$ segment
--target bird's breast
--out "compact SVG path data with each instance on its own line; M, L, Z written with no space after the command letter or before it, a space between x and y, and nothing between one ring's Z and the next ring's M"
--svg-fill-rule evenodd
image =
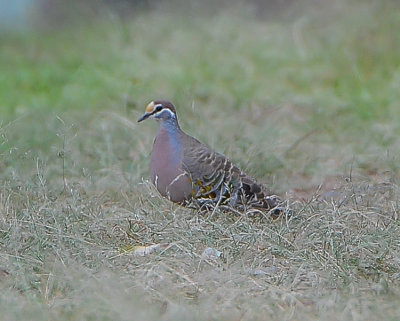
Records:
M182 202L190 197L192 188L191 182L187 173L182 169L183 147L177 135L161 128L158 133L154 142L151 160L151 177L152 181L160 193L162 195L169 198L175 202Z

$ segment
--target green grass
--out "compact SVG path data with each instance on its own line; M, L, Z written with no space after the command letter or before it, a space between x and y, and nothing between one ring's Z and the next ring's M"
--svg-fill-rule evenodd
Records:
M108 15L60 29L1 35L0 71L0 312L6 320L244 320L396 320L400 312L398 302L400 295L399 193L400 47L400 7L393 1L338 1L335 5L303 3L263 20L248 6L237 6L209 15L160 9L124 20ZM147 180L149 159L156 124L136 122L148 101L159 98L170 99L176 104L183 129L229 157L249 173L268 184L291 203L296 215L276 222L217 212L204 215L172 204L161 198ZM135 245L165 244L161 250L144 257L133 254ZM208 246L222 252L222 256L208 259L201 255Z

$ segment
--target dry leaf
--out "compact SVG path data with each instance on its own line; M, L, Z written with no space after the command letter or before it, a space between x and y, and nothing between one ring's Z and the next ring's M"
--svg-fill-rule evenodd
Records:
M222 257L222 252L210 247L208 247L203 251L202 256L201 254L202 259L207 260L215 260Z
M169 245L167 244L153 244L155 245L143 246L134 246L133 251L134 255L142 256L146 256L152 253L157 250L166 248Z

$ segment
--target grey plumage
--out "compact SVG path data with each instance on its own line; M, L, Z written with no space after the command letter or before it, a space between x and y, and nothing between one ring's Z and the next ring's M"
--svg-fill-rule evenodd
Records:
M229 206L235 208L240 208L245 206L270 210L273 215L279 215L278 200L265 186L258 183L251 177L242 171L223 155L214 151L181 130L178 122L174 106L169 101L155 101L148 104L144 115L137 121L142 121L148 118L153 118L159 121L159 128L154 142L151 160L151 178L161 195L168 197L171 201L183 204L194 202L201 207L213 206L217 204Z

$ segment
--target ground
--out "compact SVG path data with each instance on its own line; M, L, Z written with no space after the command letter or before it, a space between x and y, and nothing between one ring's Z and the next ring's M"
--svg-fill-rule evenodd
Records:
M0 130L0 308L4 320L346 320L397 320L400 313L399 149L400 87L400 9L396 1L338 1L334 4L309 1L265 17L255 12L254 7L239 5L198 15L184 7L181 11L165 7L124 17L106 14L66 27L45 27L27 32L0 34L0 104L2 115ZM285 199L293 214L275 221L266 216L237 215L218 210L204 214L176 205L161 197L148 180L150 152L156 129L155 122L135 123L147 103L155 99L169 99L175 103L182 129L225 155Z

